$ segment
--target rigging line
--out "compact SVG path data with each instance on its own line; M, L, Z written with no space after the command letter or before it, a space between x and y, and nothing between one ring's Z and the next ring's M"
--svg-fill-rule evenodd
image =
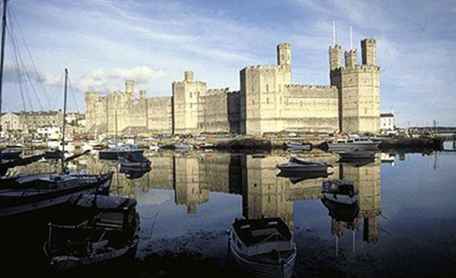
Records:
M68 78L69 86L69 91L74 93L71 93L72 97L73 102L74 101L75 107L76 109L74 110L78 112L79 114L80 112L80 107L82 107L78 105L80 104L78 101L79 98L75 94L80 92L76 90L76 89L72 87L72 83L70 78Z
M12 17L14 20L15 25L16 25L21 39L29 59L30 60L33 72L37 78L46 78L40 74L37 69L36 64L32 55L30 49L26 40L25 39L26 37L23 32L18 20L16 20L17 17L14 9L10 9L11 13L12 13ZM37 82L40 84L43 91L46 102L48 109L51 109L51 106L49 100L50 99L49 94L46 88L46 85L40 82Z
M23 110L25 114L26 108L26 98L25 100L22 84L22 78L20 70L18 63L19 63L18 60L16 50L14 46L14 41L13 37L11 37L11 31L9 27L7 25L7 31L9 34L12 39L10 40L13 45L13 54L15 59L16 65L15 69L17 76L18 80L17 84L18 84L19 91L21 96L23 106Z
M18 54L19 61L20 65L18 66L22 67L23 74L25 78L24 78L26 82L25 84L27 88L27 84L31 88L32 92L36 98L40 109L43 110L43 106L38 92L37 91L35 86L34 85L34 79L32 78L27 66L24 62L23 58L21 54L20 43L19 45L15 35L16 25L15 26L16 21L12 20L11 28L11 37L15 50ZM39 78L38 74L36 78ZM27 95L27 96L31 98L32 97Z
M24 113L27 109L27 100L29 100L27 95L25 94L24 93L23 81L23 77L19 60L17 51L17 47L14 35L12 34L14 33L12 29L13 28L10 24L8 28L7 26L7 31L9 34L13 52L15 61L15 70L17 75L18 81L18 85L21 96L23 103L23 105ZM33 108L31 103L30 101L31 111Z

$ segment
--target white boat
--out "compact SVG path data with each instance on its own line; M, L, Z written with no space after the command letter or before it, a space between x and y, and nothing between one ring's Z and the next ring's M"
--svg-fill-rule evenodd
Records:
M135 210L136 200L122 197L104 196L89 194L84 194L69 201L66 207L61 210L67 215L56 223L49 224L49 233L48 238L43 247L43 251L48 258L51 268L56 271L63 271L78 267L90 265L96 265L124 258L128 259L135 256L139 239L139 216Z
M324 198L339 204L350 205L355 204L358 200L358 192L356 191L352 182L341 180L326 180L328 181L323 181L322 186L322 193Z
M230 233L229 245L230 253L241 269L257 277L278 277L289 278L293 275L297 251L290 231L288 227L281 218L263 218L261 219L236 219L232 226Z
M327 143L328 151L335 152L344 152L357 150L362 151L374 151L378 150L379 143L372 140L367 137L352 137L348 138L342 138L336 139Z
M284 172L321 172L328 173L328 168L332 166L323 162L305 161L295 157L291 157L289 161L289 162L277 165L277 168Z

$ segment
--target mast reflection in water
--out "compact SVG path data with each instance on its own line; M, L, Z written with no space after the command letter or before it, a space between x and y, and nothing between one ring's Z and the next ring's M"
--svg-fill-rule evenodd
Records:
M456 153L438 153L438 167L434 167L436 157L419 154L397 154L377 155L376 159L363 163L339 163L336 155L313 151L306 157L311 160L323 161L334 166L334 172L328 176L312 176L296 177L278 176L277 164L288 161L289 155L285 153L275 153L263 156L221 153L204 153L192 152L185 154L160 152L147 156L151 161L151 169L135 176L118 172L116 163L98 160L95 156L81 157L69 166L75 169L86 169L90 174L114 170L111 194L126 197L134 198L138 201L137 210L140 216L141 230L136 262L129 271L132 276L166 273L172 278L181 263L190 269L199 265L198 272L227 275L238 270L229 255L227 231L236 219L252 219L279 218L289 230L297 250L294 269L295 276L312 275L367 274L382 276L400 273L404 274L446 272L453 271L451 256L456 252L453 235L456 230L456 203L452 198L456 193L454 185L456 160ZM21 256L10 256L9 261L28 259L40 265L41 251L29 236L25 241L23 233L12 233L2 239ZM357 201L350 204L340 204L323 196L322 183L329 180L342 180L352 182ZM28 166L10 169L16 173L47 172L57 166L50 163L37 162ZM35 233L34 240L45 241L47 233ZM399 256L407 256L411 262L395 260Z

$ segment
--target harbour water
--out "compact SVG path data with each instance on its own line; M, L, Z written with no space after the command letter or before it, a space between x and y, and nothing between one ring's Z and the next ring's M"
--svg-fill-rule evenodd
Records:
M295 277L330 276L378 277L391 276L450 276L455 273L456 243L456 152L393 154L377 154L375 161L368 163L339 163L336 155L313 150L302 157L327 162L334 166L334 171L328 178L294 179L278 176L277 164L288 160L291 154L282 152L260 155L235 154L215 152L193 152L189 153L155 152L146 155L152 162L151 172L130 175L118 172L116 162L98 160L96 156L81 157L68 166L73 170L82 170L92 173L115 171L110 194L136 198L141 222L140 243L136 260L126 266L108 265L93 269L88 273L106 277L117 271L127 271L130 277L181 277L182 272L196 276L215 275L219 277L239 276L235 266L229 255L227 231L236 218L281 217L289 227L297 247ZM2 226L3 267L14 266L15 271L22 271L24 266L31 265L38 275L46 273L46 261L40 249L47 235L32 223L23 223L17 226ZM352 215L342 215L322 202L321 185L325 179L345 179L353 182L359 193L358 203L359 211ZM38 162L10 170L10 174L48 172L59 167L57 163ZM76 270L76 275L87 275L87 270Z

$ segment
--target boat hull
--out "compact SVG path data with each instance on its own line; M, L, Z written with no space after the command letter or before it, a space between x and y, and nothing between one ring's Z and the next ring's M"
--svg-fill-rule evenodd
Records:
M308 167L310 166L301 167L291 166L291 167L284 165L278 165L277 168L281 170L284 174L289 173L293 174L300 173L327 173L328 169L327 171L328 167L326 166L314 166Z
M278 277L289 278L293 276L296 259L296 247L292 254L285 260L283 264L278 264L264 263L252 260L245 256L239 253L235 246L235 242L230 239L229 246L231 255L234 259L237 264L242 270L247 272L255 276L255 277L268 278Z
M360 151L374 151L378 150L378 147L379 143L358 143L354 144L340 143L328 143L328 151L335 152L339 152Z
M287 148L293 151L308 151L312 150L312 144L297 144L290 143L286 144Z
M343 152L339 153L339 156L344 160L349 160L366 159L372 159L375 157L375 153L373 152L362 152L357 151L353 152Z
M0 151L0 159L5 160L10 160L17 159L19 158L21 153L22 153L22 150L4 150Z
M54 271L59 272L67 271L78 267L82 267L86 266L95 265L105 264L124 259L134 258L136 254L139 240L137 236L132 242L132 243L122 248L116 249L110 252L106 252L89 256L80 257L64 255L65 256L59 256L51 257L49 261L51 269ZM43 249L46 255L48 254L47 249L47 241L44 245Z
M117 151L103 150L101 151L99 151L99 157L100 159L109 160L117 160L121 157L128 155L129 153L134 154L138 153L142 154L143 150L122 151Z
M74 196L78 196L82 193L97 193L106 194L110 187L112 179L112 175L108 175L98 182L84 185L85 186L74 187L62 190L51 191L45 194L29 196L26 195L18 197L16 201L9 197L4 197L0 196L0 218L7 218L26 214L37 211L62 205Z

